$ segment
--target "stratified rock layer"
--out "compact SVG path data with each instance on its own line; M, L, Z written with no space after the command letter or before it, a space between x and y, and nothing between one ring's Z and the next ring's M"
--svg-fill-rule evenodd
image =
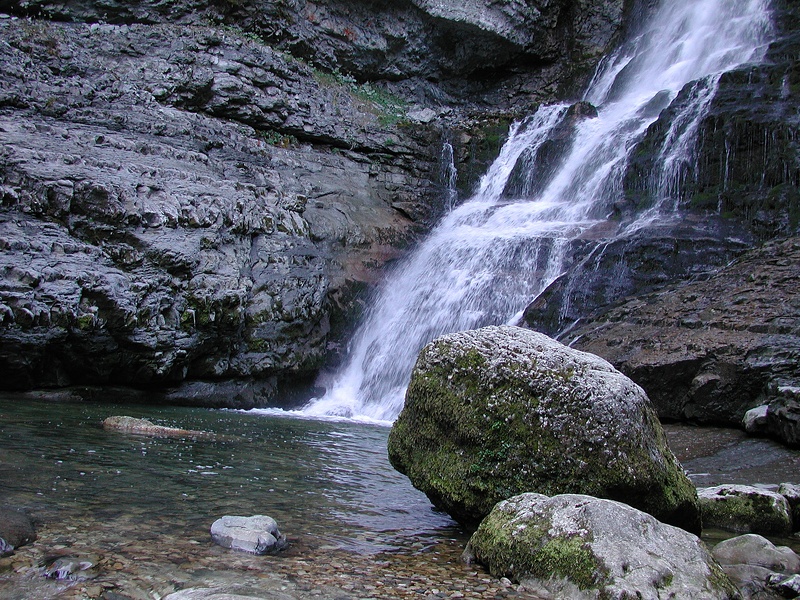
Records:
M785 241L770 243L747 254L709 278L666 288L658 292L630 299L598 318L570 332L568 336L575 348L603 356L644 388L662 418L740 425L745 412L753 406L768 404L786 396L782 390L800 387L800 296L797 285L800 275L800 239L793 238ZM784 421L786 442L798 436L792 422Z
M336 80L318 80L311 68L234 31L205 27L66 24L0 19L0 59L4 64L0 97L0 370L3 387L18 389L72 385L168 386L192 380L272 378L284 380L312 372L323 362L345 316L359 309L354 299L387 259L396 255L433 208L431 137L408 125L401 139L379 123L386 111Z
M433 503L463 522L479 522L498 501L529 490L545 494L582 493L626 502L663 520L699 533L700 521L695 490L668 447L665 436L644 391L605 361L595 356L570 349L541 334L515 327L489 327L478 330L446 335L426 346L420 354L406 396L406 403L389 436L389 457L395 468L409 476L413 485L426 493Z
M0 350L0 388L15 389L105 386L127 386L158 393L170 402L235 406L264 405L311 381L321 365L337 360L345 335L362 310L363 298L387 261L397 258L443 209L441 154L443 138L449 136L464 167L458 184L466 191L498 144L511 114L525 112L538 101L553 101L557 91L584 78L622 26L623 1L551 2L485 6L474 3L410 1L354 3L338 0L317 3L177 1L89 2L70 0L57 4L34 1L3 3L0 19ZM463 122L470 132L494 131L492 143L444 130Z

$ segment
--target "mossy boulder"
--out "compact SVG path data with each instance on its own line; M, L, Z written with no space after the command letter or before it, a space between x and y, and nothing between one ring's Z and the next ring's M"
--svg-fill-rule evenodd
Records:
M703 526L707 528L715 528L742 533L754 533L764 535L789 536L792 532L792 517L791 508L786 498L778 493L750 486L740 485L722 485L699 489L698 493L702 515Z
M700 516L695 489L668 447L666 437L643 390L601 358L569 348L542 334L516 327L491 327L443 336L424 348L418 358L407 393L405 405L389 436L389 457L394 467L409 477L413 485L427 494L432 502L462 523L479 523L499 501L524 492L548 494L579 493L625 502L660 519L693 532L700 531Z
M568 494L551 497L527 492L499 503L481 524L471 539L465 556L486 565L495 577L510 577L540 597L571 598L689 598L718 599L739 597L737 591L697 537L678 528L661 523L649 515L622 503L575 494Z

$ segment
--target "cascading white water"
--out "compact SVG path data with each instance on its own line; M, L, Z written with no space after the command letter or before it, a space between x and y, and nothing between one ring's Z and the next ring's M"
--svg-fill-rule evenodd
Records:
M676 118L660 158L665 169L656 185L662 186L660 210L670 209L669 194L683 163L690 159L696 127L714 92L719 74L743 63L760 59L770 31L768 0L665 0L643 29L602 64L584 98L599 109L597 116L580 119L568 114L568 105L546 106L513 127L498 157L482 179L478 193L448 214L413 254L387 280L352 341L345 367L334 377L324 397L312 401L303 409L306 414L371 418L392 421L399 413L415 358L424 344L444 333L515 321L528 303L565 270L565 248L583 232L604 220L608 209L621 194L621 183L628 155L648 127L686 84L699 79L690 107ZM536 157L554 131L562 131L569 120L572 143L563 146L554 165L537 170ZM523 197L508 197L512 189L526 192ZM523 184L508 185L513 173ZM518 163L531 166L524 173Z

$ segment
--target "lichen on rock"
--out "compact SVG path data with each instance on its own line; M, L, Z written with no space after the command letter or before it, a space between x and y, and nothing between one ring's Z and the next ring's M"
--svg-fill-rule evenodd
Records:
M570 598L738 598L736 590L700 540L692 534L659 522L651 516L622 503L576 494L567 494L551 497L527 492L498 503L471 538L465 556L487 565L493 575L522 582L523 587L545 597Z
M570 349L544 335L517 327L491 327L443 336L422 349L414 369L404 407L389 435L389 455L393 466L411 479L412 484L426 493L433 503L464 523L478 523L497 502L526 491L546 494L581 493L623 501L687 530L699 532L700 524L695 490L668 447L665 435L643 391L601 358Z

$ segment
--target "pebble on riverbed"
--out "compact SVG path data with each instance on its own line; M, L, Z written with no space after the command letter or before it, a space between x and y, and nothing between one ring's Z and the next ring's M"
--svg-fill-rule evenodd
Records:
M279 552L289 546L286 537L280 533L276 521L269 516L257 515L252 517L232 516L224 516L214 522L211 527L211 537L215 543L224 547L259 555Z

